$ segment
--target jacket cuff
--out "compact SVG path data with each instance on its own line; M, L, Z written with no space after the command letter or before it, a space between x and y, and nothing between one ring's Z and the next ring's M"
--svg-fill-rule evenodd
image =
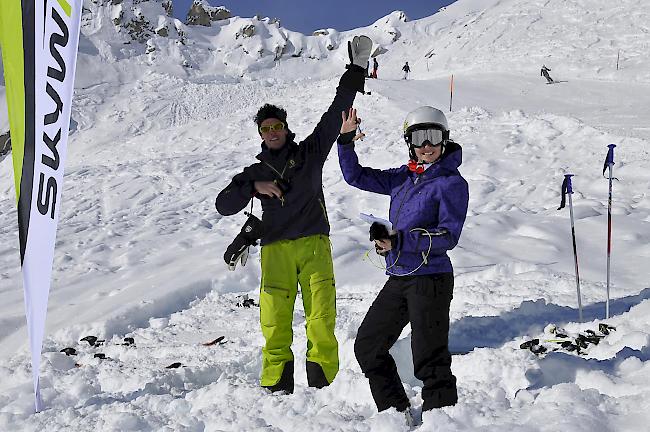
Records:
M346 66L348 69L342 76L338 86L362 93L364 93L365 75L365 70L359 66L353 64Z
M349 132L343 133L338 136L337 143L340 145L348 145L353 143L353 139L356 134L356 131L351 131Z

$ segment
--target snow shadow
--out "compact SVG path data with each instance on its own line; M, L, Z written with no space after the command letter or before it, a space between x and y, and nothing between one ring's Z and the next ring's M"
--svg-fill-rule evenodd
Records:
M541 333L547 324L552 323L562 325L569 322L578 322L578 313L577 308L546 303L544 299L530 301L523 301L519 307L498 316L476 317L470 316L451 323L449 338L449 349L454 354L465 354L476 348L497 348L517 337ZM632 307L650 298L650 288L646 288L636 295L610 300L610 317L616 316L629 311ZM583 321L603 320L605 315L605 302L583 306Z
M588 359L562 352L551 352L543 358L539 359L539 369L531 369L526 372L526 376L531 384L526 390L533 390L552 386L563 383L575 383L579 372L600 371L610 376L618 376L621 363L632 357L637 358L641 363L650 360L650 346L646 346L641 350L637 350L627 347L618 352L615 357L606 360Z

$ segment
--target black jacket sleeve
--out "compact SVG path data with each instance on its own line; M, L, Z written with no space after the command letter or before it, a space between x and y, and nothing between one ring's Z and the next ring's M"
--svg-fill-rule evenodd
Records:
M233 215L245 208L255 193L254 184L253 167L246 167L242 173L235 175L230 184L219 193L215 202L215 207L220 214L226 216Z
M323 164L339 134L342 123L341 113L345 111L346 113L353 104L357 91L362 91L365 78L364 70L359 67L351 67L342 76L336 91L336 95L328 110L323 115L314 130L301 144L307 148L307 153L311 154L318 153Z

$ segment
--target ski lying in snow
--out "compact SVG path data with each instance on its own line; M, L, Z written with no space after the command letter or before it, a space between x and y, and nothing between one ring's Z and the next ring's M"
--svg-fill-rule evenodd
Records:
M87 342L88 348L84 343L78 347L91 349L91 352L88 352L84 349L80 350L86 354L93 354L93 357L101 360L111 360L111 358L106 356L106 354L101 352L93 352L92 348L97 348L101 346L105 346L106 342L104 339L100 339L96 336L92 335L88 335L80 339L79 342ZM66 354L66 356L76 356L81 353L76 349L72 347L67 347L60 350L60 352ZM123 343L115 345L119 345L131 347L135 347L135 341L133 337L126 337L123 339ZM75 366L79 367L82 365L76 362Z
M221 342L224 340L225 336L221 336L211 341L203 343L200 345L207 346L212 346L217 344L221 345L225 343L226 342Z
M135 337L123 337L123 343L116 343L109 341L107 345L105 340L93 335L88 335L79 340L80 344L76 348L72 347L65 347L59 351L67 356L92 355L92 358L102 360L117 360L107 356L104 352L96 352L95 348L102 346L106 347L108 344L109 347L122 346L132 348L136 347ZM201 345L206 346L222 345L227 343L224 336L220 336L215 339L201 344ZM174 362L164 368L166 369L176 369L182 367L186 367L180 362ZM81 367L85 364L79 363L75 363L75 367ZM251 298L250 303L255 305ZM249 300L246 295L245 302Z
M523 342L520 346L521 349L527 349L539 356L543 355L549 352L554 352L559 351L573 353L580 355L586 354L589 348L594 345L598 345L600 340L608 336L612 331L616 331L616 327L603 323L599 323L597 331L591 329L587 329L577 334L572 335L557 326L553 324L548 325L544 330L545 335L542 339L536 338Z
M90 335L85 337L81 339L80 338L80 342L86 342L92 347L98 347L104 344L105 340L101 340L99 339L95 336Z

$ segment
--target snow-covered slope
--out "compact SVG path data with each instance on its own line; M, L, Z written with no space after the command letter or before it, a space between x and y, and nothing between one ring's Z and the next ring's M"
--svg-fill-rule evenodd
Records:
M452 70L514 71L533 75L537 74L542 64L553 67L562 74L569 74L573 77L650 81L647 52L650 45L650 4L642 0L627 0L612 2L605 0L467 0L454 3L437 15L411 23L414 33L409 39L420 38L428 42L421 45L429 48L425 54L430 68L440 72ZM415 65L425 65L422 57L415 57ZM616 72L616 62L620 50L620 70Z
M268 20L236 17L213 22L211 27L188 26L167 16L161 2L122 1L123 18L145 16L155 29L167 26L168 36L153 35L140 44L114 23L114 2L87 2L70 139L41 375L47 411L34 416L19 260L15 197L10 157L0 163L0 430L74 430L407 431L401 415L391 410L378 415L352 349L356 330L386 276L363 256L369 248L366 225L358 219L358 212L387 213L387 199L350 188L342 179L334 149L323 172L335 263L341 372L331 387L318 391L308 388L302 364L306 347L301 302L297 302L295 320L296 394L272 398L258 388L262 338L258 329L258 309L237 307L245 294L256 300L259 280L259 252L233 274L227 271L221 255L245 217L221 217L214 209L214 197L242 167L252 162L260 141L250 118L265 101L285 106L297 137L307 136L329 103L346 60L345 43L353 34L368 33L376 41L381 79L367 82L371 95L356 97L367 138L357 146L362 163L380 168L403 164L407 153L399 129L407 111L422 103L448 109L448 74L455 73L454 107L448 115L453 138L464 146L463 174L470 184L470 211L459 246L451 253L457 277L451 313L451 345L460 395L459 405L425 415L419 430L472 431L639 431L650 422L650 322L650 197L650 152L648 60L625 55L643 48L646 2L461 0L432 17L410 22L398 11L358 31L309 36L289 32ZM611 324L618 330L583 356L556 352L542 359L518 347L523 340L542 336L545 325L553 321L573 332L594 326L604 318L607 185L600 172L608 143L617 143L614 190ZM578 324L568 210L557 211L563 173L576 173L574 198L585 322ZM393 350L413 405L422 404L410 364L410 332L407 328ZM548 86L538 74L542 61L567 82ZM598 47L615 53L620 43L623 69L615 74L610 57L594 55ZM91 333L107 340L97 349L78 340ZM412 64L414 80L397 79L404 60ZM234 35L250 23L257 29L251 38ZM584 44L590 32L603 44L588 48ZM74 346L79 355L68 358L58 350ZM554 33L554 51L545 51L549 33ZM136 346L122 346L124 337L134 337ZM223 335L223 344L200 345ZM277 60L276 47L289 47ZM176 361L181 368L165 369Z
M648 50L650 46L650 4L642 0L622 0L614 3L604 0L462 0L427 18L411 21L401 12L397 11L358 31L370 35L377 45L375 51L383 76L397 77L404 61L410 61L415 78L469 70L475 71L514 72L535 76L543 63L559 74L585 78L650 81ZM306 36L283 28L278 21L260 17L242 18L237 16L212 22L210 27L187 25L167 15L164 8L165 0L134 1L86 0L84 7L81 53L92 55L91 59L80 56L79 86L96 82L97 74L82 72L97 67L114 67L117 60L129 59L147 69L160 70L180 76L255 76L260 69L276 68L286 61L301 68L308 76L321 77L332 75L331 63L338 64L346 55L344 42L353 32L338 32L333 29L324 29L315 36ZM620 71L615 70L618 58Z

